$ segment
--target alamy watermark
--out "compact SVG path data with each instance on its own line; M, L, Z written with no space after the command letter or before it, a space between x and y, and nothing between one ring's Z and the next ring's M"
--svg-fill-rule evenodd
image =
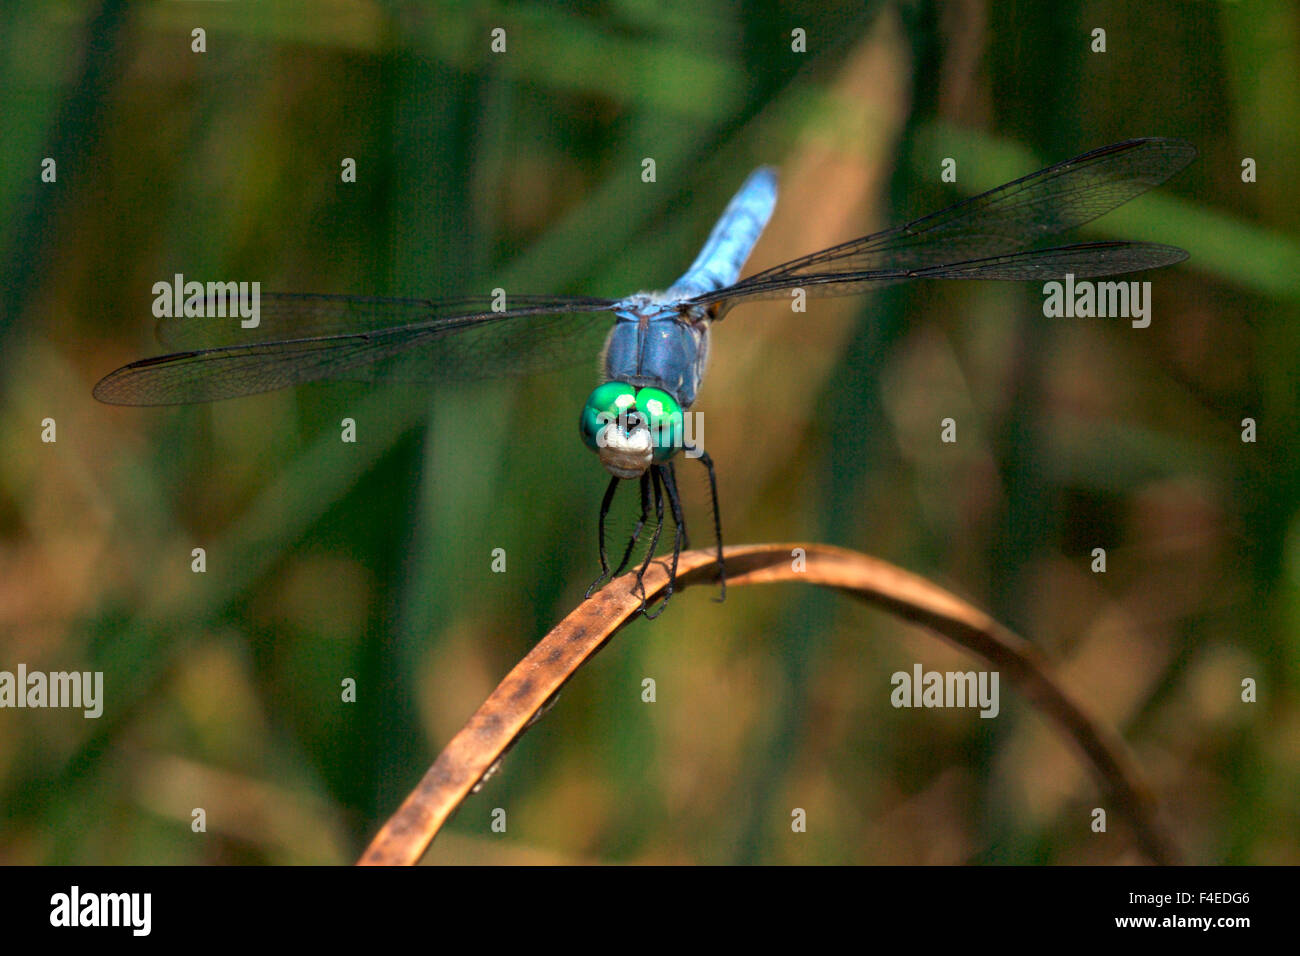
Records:
M995 718L1000 711L999 688L999 673L986 671L948 672L924 671L921 663L916 663L911 673L903 671L895 672L891 677L891 683L894 687L890 699L894 708L979 708L981 718Z
M63 708L82 709L86 718L99 718L103 711L103 672L58 672L28 671L26 665L20 663L15 672L0 670L0 708Z
M1133 328L1145 328L1150 325L1151 281L1107 281L1075 280L1073 274L1067 273L1064 282L1050 281L1043 285L1044 300L1043 315L1049 318L1075 318L1108 317L1131 318Z
M156 318L215 318L238 317L242 328L249 329L257 328L260 323L260 282L211 282L203 283L193 280L187 282L182 274L177 273L171 282L159 281L151 288L154 295L153 313Z
M57 893L51 896L50 926L61 928L92 927L105 928L131 928L133 936L148 936L151 931L151 911L152 895L148 892L95 893L82 891L78 885L71 885L69 893Z
M674 417L651 422L643 413L623 411L616 415L610 412L600 412L596 417L601 427L616 423L623 434L630 434L635 427L643 426L648 430L652 443L657 447L680 447L687 458L699 458L703 453L704 415L700 412L684 412L680 419ZM607 447L612 443L603 427L596 434L597 447Z

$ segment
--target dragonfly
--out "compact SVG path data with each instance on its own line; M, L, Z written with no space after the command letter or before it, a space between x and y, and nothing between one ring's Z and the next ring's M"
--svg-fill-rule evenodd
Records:
M1043 247L1044 240L1081 226L1167 181L1196 157L1194 146L1178 139L1152 137L1114 143L1055 164L903 225L835 245L742 278L741 270L775 209L778 188L776 170L764 166L751 173L725 209L691 267L665 291L635 293L620 299L560 296L486 296L442 300L325 294L262 293L257 328L194 315L160 319L158 336L173 352L131 363L109 373L94 386L93 395L104 403L146 406L211 402L326 380L442 384L529 373L581 363L600 351L600 379L579 413L579 435L611 476L599 507L598 528L600 571L586 595L626 572L644 534L650 535L634 579L647 618L662 613L673 593L679 556L688 539L675 468L679 454L699 460L708 471L720 597L725 600L726 578L715 465L685 424L705 374L712 324L746 302L793 296L841 296L921 279L1055 281L1130 273L1172 265L1188 257L1183 249L1145 241L1093 241ZM626 481L639 485L639 516L615 567L607 551L606 524L617 490ZM643 578L658 550L665 523L665 501L674 527L668 585L658 603L647 603Z

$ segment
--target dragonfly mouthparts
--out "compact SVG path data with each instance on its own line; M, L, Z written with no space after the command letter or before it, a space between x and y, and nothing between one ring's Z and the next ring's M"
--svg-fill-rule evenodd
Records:
M639 424L625 431L617 422L611 422L603 427L598 449L599 458L607 471L620 478L627 479L639 477L650 467L653 459L654 445L649 429L643 424Z

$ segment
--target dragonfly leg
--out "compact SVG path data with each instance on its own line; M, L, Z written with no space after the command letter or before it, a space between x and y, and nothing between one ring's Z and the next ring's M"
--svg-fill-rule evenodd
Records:
M655 521L654 528L644 561L638 570L636 576L636 586L640 588L642 597L642 604L640 610L644 613L646 609L645 592L643 578L653 559L659 540L662 529L664 516L663 497L660 475L661 466L651 466L649 473L655 507Z
M609 567L607 558L605 529L606 519L611 507L613 499L621 479L612 477L602 500L598 522L599 547L601 568L601 572L598 576L589 586L584 596L589 598L596 589L603 584L609 572Z
M642 613L648 618L652 619L660 615L666 607L674 591L679 557L684 545L686 526L677 488L673 466L671 462L662 469L663 486L669 501L671 515L675 526L674 546L668 584L663 598L653 613L647 608L642 608Z
M611 578L621 575L629 564L631 556L639 539L648 516L650 503L650 477L648 472L642 474L640 480L640 492L641 508L639 517L618 567L613 571Z
M719 602L725 601L726 591L726 577L720 516L715 468L711 457L702 449L694 449L699 451L699 459L707 469L712 501L712 507L714 522L718 569L718 580L720 584L720 594L715 600Z

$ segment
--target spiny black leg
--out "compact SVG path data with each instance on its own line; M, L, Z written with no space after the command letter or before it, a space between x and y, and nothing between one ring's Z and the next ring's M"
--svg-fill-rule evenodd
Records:
M685 521L678 494L673 466L670 462L662 471L663 486L668 498L672 517L675 525L675 539L668 584L663 599L652 614L649 609L643 608L643 614L652 619L660 615L666 607L674 591L678 562L685 538Z
M685 522L684 517L685 513L683 508L680 507L680 497L679 500L679 509L682 519L680 526L682 537L681 550L684 551L690 550L690 535L689 528ZM670 462L668 466L672 478L673 494L677 494L677 488L674 464Z
M642 600L641 610L643 614L646 608L645 591L643 579L655 554L662 528L664 514L663 501L663 494L660 479L660 466L651 466L650 475L655 507L655 526L645 559L637 572L636 581L641 590Z
M707 468L711 493L717 551L718 575L721 591L720 596L714 600L721 602L725 600L726 592L726 577L720 516L715 469L711 457L701 449L697 449L699 453L699 459Z
M644 525L648 516L650 500L650 478L648 473L642 473L640 480L640 491L641 509L638 521L623 554L620 564L610 577L618 577L627 567Z
M606 549L606 538L605 531L606 519L611 507L613 499L621 479L613 476L603 497L599 515L598 526L601 573L589 586L585 594L588 598L602 584L609 572Z
M667 466L665 478L665 488L668 493L672 516L676 527L677 534L672 569L674 582L679 555L686 547L688 532L683 509L679 497L676 481L674 465L670 462Z

